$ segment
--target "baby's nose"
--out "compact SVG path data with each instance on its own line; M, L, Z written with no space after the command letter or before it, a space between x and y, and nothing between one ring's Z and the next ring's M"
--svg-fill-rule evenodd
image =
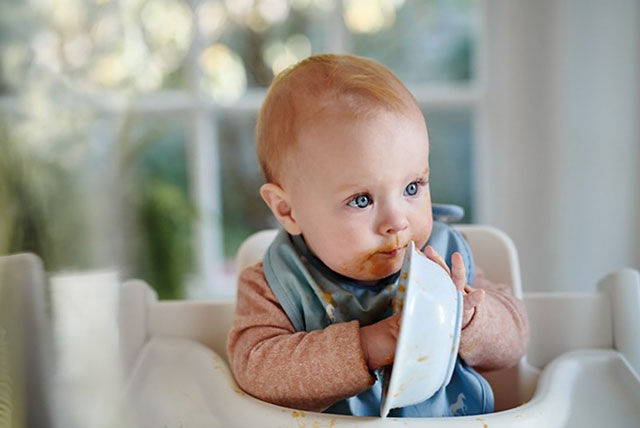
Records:
M380 224L379 231L381 234L385 234L389 235L396 234L408 228L409 224L407 217L405 214L398 210L392 210L390 209L383 218Z

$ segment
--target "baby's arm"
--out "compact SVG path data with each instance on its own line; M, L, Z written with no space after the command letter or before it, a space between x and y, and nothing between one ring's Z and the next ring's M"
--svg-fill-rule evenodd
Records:
M239 385L251 395L269 402L289 407L320 412L336 402L364 391L375 382L370 372L361 346L359 325L357 321L334 324L324 329L310 332L296 332L265 279L261 263L244 270L239 277L237 303L232 328L228 336L227 349L232 370Z
M513 296L510 286L492 283L484 277L480 269L476 269L477 273L474 280L474 288L485 290L485 297L476 307L473 316L462 329L459 352L467 364L480 370L494 370L514 366L526 352L529 340L529 329L525 306L522 301Z

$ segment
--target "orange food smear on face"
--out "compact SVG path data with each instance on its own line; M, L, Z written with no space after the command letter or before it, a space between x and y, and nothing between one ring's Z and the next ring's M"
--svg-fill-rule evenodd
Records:
M363 264L361 270L369 274L377 279L387 276L392 273L389 270L389 261L377 261L369 260Z
M360 258L358 273L367 274L377 279L380 279L393 273L394 265L401 253L393 257L388 256L380 253L390 252L400 247L399 237L397 235L394 241L367 253Z
M369 281L374 282L397 272L400 268L401 262L408 247L408 242L401 241L399 236L395 236L392 241L361 255L354 257L353 262L338 264L344 275L358 278L362 281ZM405 281L408 279L408 273L404 272L400 278ZM395 250L399 250L397 254L393 255L387 254Z

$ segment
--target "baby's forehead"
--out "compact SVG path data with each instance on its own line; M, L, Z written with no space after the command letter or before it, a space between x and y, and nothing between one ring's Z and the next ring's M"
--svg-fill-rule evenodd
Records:
M324 176L326 180L336 183L340 177L351 183L356 182L365 177L375 177L381 180L390 176L398 178L403 172L404 168L393 168L393 160L402 157L404 166L408 166L412 174L421 173L428 168L429 143L423 118L381 110L369 116L354 115L343 111L344 106L336 110L324 111L314 116L315 120L299 134L296 142L287 153L284 170L293 172L296 180L302 176L312 179L314 175ZM337 168L341 170L339 174L331 174Z

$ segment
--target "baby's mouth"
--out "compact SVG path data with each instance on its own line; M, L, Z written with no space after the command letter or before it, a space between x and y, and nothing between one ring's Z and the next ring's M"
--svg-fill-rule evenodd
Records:
M403 250L407 247L407 244L400 246L391 248L391 249L384 248L381 250L376 253L383 256L391 257L394 257L398 255Z
M397 265L398 258L403 254L403 250L408 247L408 243L400 246L400 242L397 241L380 247L372 251L363 257L362 261L360 264L360 271L370 276L373 276L373 279L380 279L393 273L391 268L398 268Z

